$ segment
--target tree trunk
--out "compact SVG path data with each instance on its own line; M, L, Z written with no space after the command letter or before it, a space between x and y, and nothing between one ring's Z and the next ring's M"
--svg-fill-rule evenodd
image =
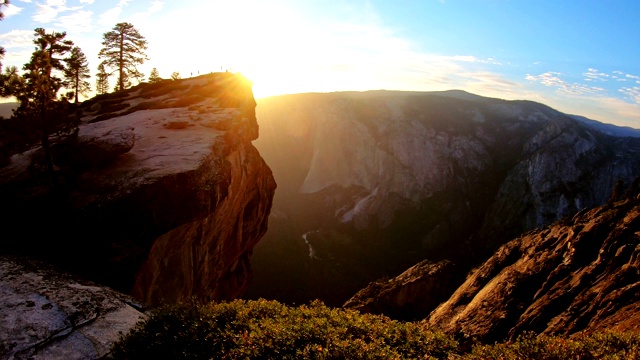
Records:
M42 96L41 107L40 112L40 116L42 123L42 134L41 143L44 153L46 170L46 174L50 188L53 190L57 189L58 186L54 171L52 156L50 149L49 139L48 119L48 115L47 106L48 102L46 96Z

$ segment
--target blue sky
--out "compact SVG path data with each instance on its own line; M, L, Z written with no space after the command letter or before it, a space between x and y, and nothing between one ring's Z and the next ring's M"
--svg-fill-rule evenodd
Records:
M147 75L153 66L166 78L176 70L184 77L225 69L242 72L254 82L254 91L257 97L287 93L382 89L422 91L461 89L484 96L539 101L567 113L583 115L604 122L640 128L640 1L548 0L353 0L349 1L239 0L230 1L200 0L163 1L136 0L11 0L10 8L4 8L6 19L0 23L0 43L7 51L3 65L22 67L33 51L32 34L36 27L67 32L67 37L81 47L94 73L99 63L97 57L103 34L122 21L131 22L149 42L149 61L139 68Z

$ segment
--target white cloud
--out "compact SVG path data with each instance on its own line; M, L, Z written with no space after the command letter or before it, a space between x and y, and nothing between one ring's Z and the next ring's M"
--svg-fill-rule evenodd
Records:
M122 7L115 7L99 15L99 18L98 23L103 26L110 26L108 27L114 26L117 22L118 24L118 19L122 11Z
M626 74L625 77L632 80L636 80L634 81L638 84L640 84L640 76L630 74Z
M59 17L58 21L55 25L60 27L69 33L75 33L88 32L92 30L92 21L93 11L79 11L68 15Z
M25 63L27 62L31 55L33 51L32 49L26 49L17 51L15 50L7 51L5 56L2 61L3 69L11 66L15 66L20 71ZM24 60L27 59L27 61Z
M467 55L456 55L458 56L453 56L452 55L451 60L456 61L474 63L490 64L497 65L502 65L501 63L490 57L491 58L482 59L475 56Z
M539 82L546 86L562 86L566 83L557 76L562 74L561 73L555 72L547 72L536 76L528 74L526 75L525 79L531 81L535 82Z
M93 4L94 2L94 0L80 0L80 3Z
M18 0L24 3L30 3L33 1L29 0Z
M0 42L2 46L8 49L14 48L33 47L33 30L11 30L9 33L0 34Z
M618 90L629 98L633 100L636 104L640 104L640 87L624 87Z
M164 5L164 2L162 1L153 1L151 2L151 6L148 11L148 12L153 13L157 12L163 9Z
M131 0L120 0L116 6L106 11L99 15L98 23L103 26L111 27L118 23L124 7L128 5ZM153 1L151 8L153 8L159 1Z
M32 18L35 22L48 23L54 20L58 15L60 13L68 11L75 11L81 9L81 7L66 7L66 0L47 0L45 4L35 3L37 8L36 13Z
M576 83L568 83L559 77L563 75L558 72L547 72L539 75L533 75L527 74L525 79L534 82L538 82L543 85L550 87L556 87L560 91L569 94L577 95L590 94L595 94L604 91L604 89L600 87L592 86Z
M146 11L137 13L130 16L127 21L136 24L140 24L147 20L150 16L162 10L164 6L164 2L160 1L152 1L150 7Z
M610 76L611 75L598 71L599 70L593 68L589 68L588 71L583 73L583 77L584 76L586 81L607 81Z
M6 19L14 15L16 15L20 13L23 9L23 8L16 6L12 4L8 4L3 10L3 13Z
M58 10L49 5L43 5L38 3L36 4L37 8L36 13L33 17L33 20L40 23L48 23L54 19L58 15Z

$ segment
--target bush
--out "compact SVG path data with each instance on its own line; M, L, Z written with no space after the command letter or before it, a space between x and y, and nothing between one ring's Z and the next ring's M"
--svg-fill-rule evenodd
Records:
M490 345L475 345L471 353L463 359L502 359L506 360L517 359L535 359L548 360L579 359L583 360L594 359L640 359L640 334L632 333L624 333L604 332L591 335L581 335L569 339L556 336L537 335L529 333L520 336L513 342Z
M147 321L134 329L128 336L117 343L111 356L115 359L346 359L400 359L430 357L443 358L456 349L457 342L440 332L430 331L418 323L399 322L380 315L361 314L354 310L332 309L318 301L299 307L289 307L274 301L259 300L255 301L236 300L232 302L204 305L186 304L164 307L154 312Z

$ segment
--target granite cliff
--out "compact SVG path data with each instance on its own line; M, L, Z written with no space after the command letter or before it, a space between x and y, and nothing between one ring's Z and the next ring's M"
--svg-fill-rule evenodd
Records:
M607 135L599 128L536 102L493 99L458 91L428 93L410 92L372 91L319 94L300 94L261 99L257 108L262 124L261 136L256 145L272 169L279 186L270 220L270 230L254 252L254 267L259 270L246 295L299 303L318 297L337 307L370 282L383 277L394 277L424 259L431 261L449 260L457 266L469 267L485 259L500 245L525 231L549 224L586 208L604 203L619 178L629 184L640 171L640 138Z
M58 187L53 191L48 187L42 172L40 147L36 145L10 156L7 164L0 168L0 188L3 235L2 252L38 257L87 278L129 294L150 305L193 297L203 300L233 299L243 292L250 278L249 257L253 247L267 230L267 221L276 185L269 168L251 143L259 136L250 81L238 74L215 73L188 79L140 85L120 92L98 96L81 104L75 112L75 126L69 132L55 134L51 137Z
M492 257L471 272L450 298L438 306L423 322L437 326L448 332L485 341L512 339L526 331L552 335L571 335L580 332L640 330L640 296L638 290L640 286L640 202L637 181L624 199L582 211L551 226L526 233L502 246Z

